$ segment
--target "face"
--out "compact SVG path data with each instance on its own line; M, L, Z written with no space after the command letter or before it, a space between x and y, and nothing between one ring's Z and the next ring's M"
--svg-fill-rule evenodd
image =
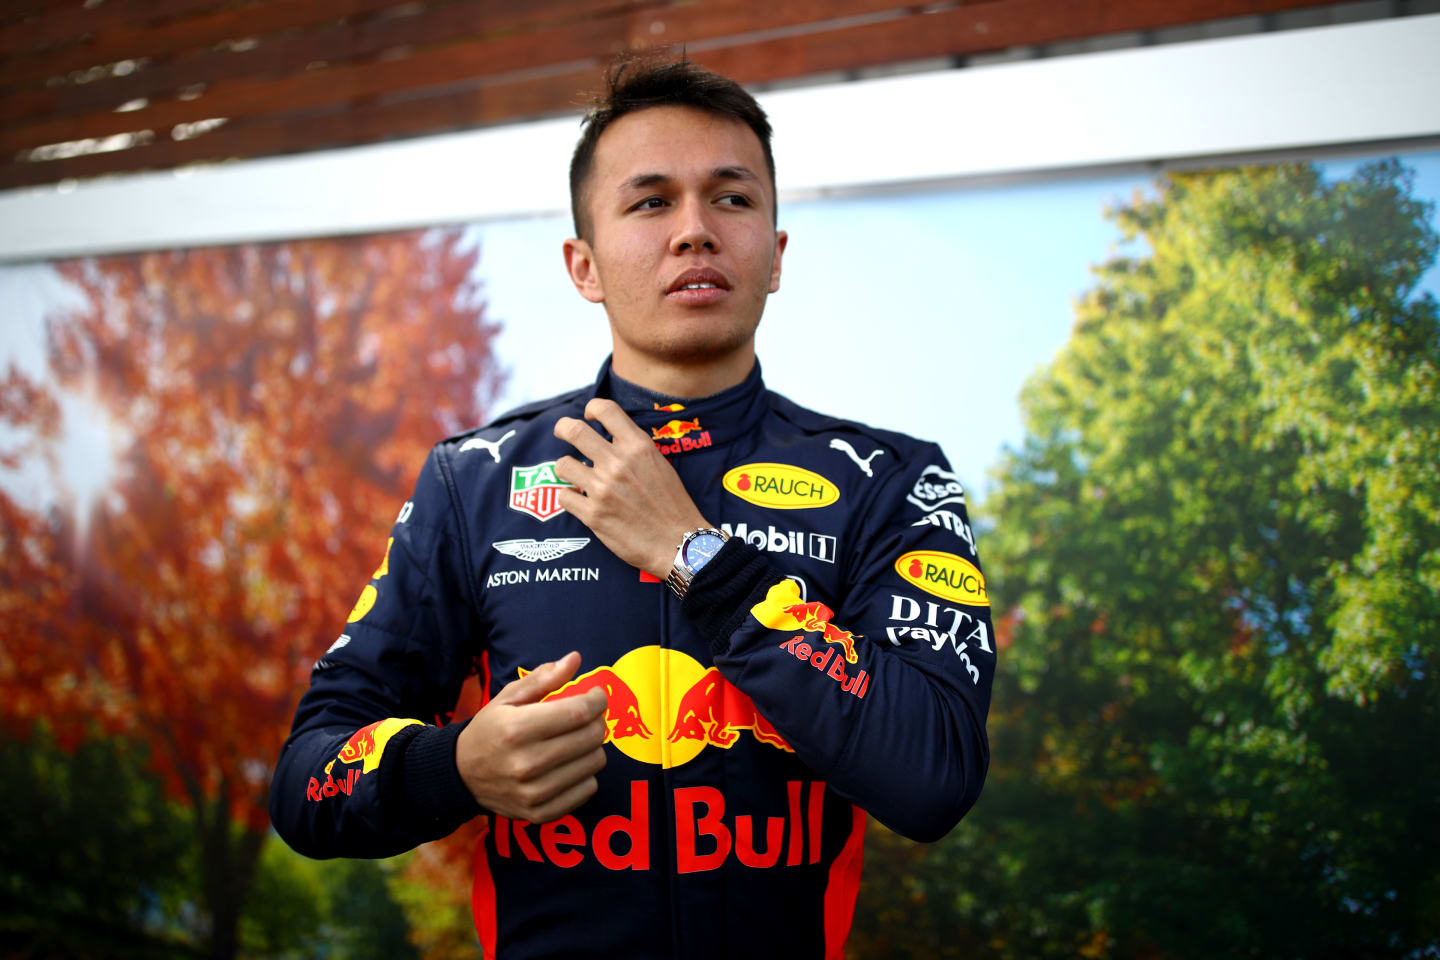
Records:
M760 141L745 123L686 107L665 106L627 114L608 127L598 142L584 200L591 219L591 238L566 241L565 255L572 280L585 299L604 304L613 331L616 373L661 365L691 366L753 359L753 338L768 294L778 290L786 235L773 229L774 199Z

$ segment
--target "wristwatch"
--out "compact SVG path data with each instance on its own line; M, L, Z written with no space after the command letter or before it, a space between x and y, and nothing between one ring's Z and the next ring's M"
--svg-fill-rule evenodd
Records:
M678 598L685 596L694 577L718 552L729 537L722 531L711 528L699 528L685 533L678 547L672 568L665 581Z

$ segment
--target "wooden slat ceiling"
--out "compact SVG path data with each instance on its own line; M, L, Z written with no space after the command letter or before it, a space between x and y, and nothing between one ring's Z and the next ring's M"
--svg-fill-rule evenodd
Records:
M685 45L691 59L752 86L840 71L848 71L1323 5L1330 0L975 0L917 5L885 0L357 0L10 0L0 9L0 189L209 161L293 153L573 113L598 84L604 62L618 52L658 45Z

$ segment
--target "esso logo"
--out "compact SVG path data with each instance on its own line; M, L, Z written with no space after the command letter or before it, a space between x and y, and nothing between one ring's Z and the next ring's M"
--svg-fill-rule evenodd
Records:
M956 474L935 464L925 466L906 499L924 511L929 512L948 505L964 505L965 501L963 486Z

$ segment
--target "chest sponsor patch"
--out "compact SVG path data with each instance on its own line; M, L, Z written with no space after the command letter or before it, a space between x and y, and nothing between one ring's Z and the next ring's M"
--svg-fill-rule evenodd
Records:
M580 696L597 687L607 692L606 722L608 729L605 740L633 760L670 769L689 763L708 746L729 749L741 740L740 732L749 730L756 740L785 751L794 751L756 709L750 698L725 680L716 667L704 665L682 651L651 645L629 650L613 664L597 666L542 698L544 702ZM521 666L520 677L530 672Z
M722 485L729 493L757 506L773 509L804 509L824 507L836 503L841 495L837 487L827 478L814 472L793 465L774 463L752 463L735 467L727 472L722 479Z
M517 466L512 468L508 504L510 508L544 522L564 511L558 500L558 490L573 485L559 478L555 471L555 461L551 460L530 466Z
M532 582L539 583L564 582L564 583L595 582L601 580L599 567L540 567L534 570L528 569L498 571L492 572L487 576L485 585L487 589L512 585L527 584Z
M721 524L721 529L729 536L744 540L760 550L806 556L829 563L835 563L837 551L837 537L807 531L778 530L774 525L767 525L766 529L751 528L745 523L732 524L727 522Z
M500 553L528 562L548 562L583 548L590 542L590 538L552 538L543 540L529 539L515 539L493 542L492 547Z
M953 554L937 551L911 551L900 556L893 565L898 574L908 582L933 595L949 600L973 606L990 606L984 578L977 567L966 560Z

